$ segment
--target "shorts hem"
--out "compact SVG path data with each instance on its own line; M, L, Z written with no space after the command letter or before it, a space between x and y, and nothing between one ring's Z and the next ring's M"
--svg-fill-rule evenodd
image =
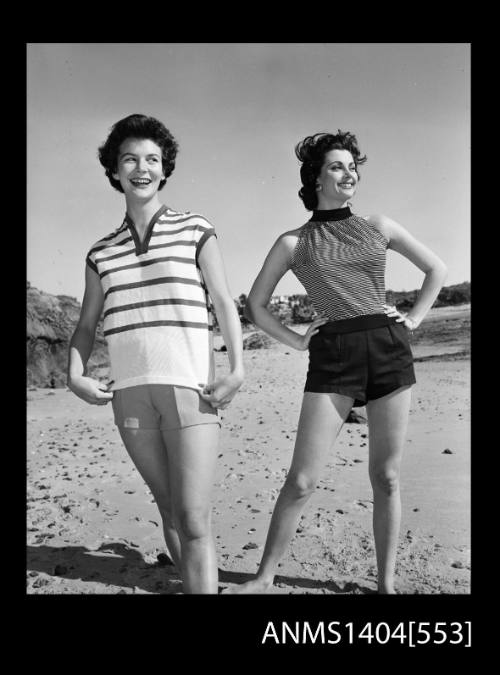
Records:
M412 386L416 383L416 379L415 378L405 381L401 381L379 392L378 391L376 395L372 395L368 398L367 402L381 398L403 387Z
M222 426L220 420L209 421L195 422L188 424L176 426L163 427L159 426L154 426L152 427L148 426L132 427L117 423L116 421L114 422L117 427L121 429L151 430L167 431L171 431L185 428L193 426L216 424L218 424L220 428Z
M159 430L164 431L172 431L186 428L196 426L218 424L221 428L221 421L217 419L212 421L205 421L195 422L187 424L176 426L163 427L159 427Z
M319 384L306 384L304 388L304 392L319 393L336 393L354 399L353 407L360 407L365 406L370 400L376 400L393 392L402 387L416 385L416 379L414 374L397 381L380 390L374 395L365 396L362 392L353 393L352 391L346 391L341 385Z
M356 400L358 395L350 391L346 391L343 387L339 386L332 385L326 384L317 384L319 385L312 384L308 385L307 382L304 389L304 392L317 393L336 393Z

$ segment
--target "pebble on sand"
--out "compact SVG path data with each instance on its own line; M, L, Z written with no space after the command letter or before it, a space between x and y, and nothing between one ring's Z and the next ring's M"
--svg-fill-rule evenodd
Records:
M345 421L347 423L356 423L363 424L367 422L367 420L364 416L357 412L353 410L351 410L348 415L348 416Z
M453 451L448 448L447 448L442 451L442 454L453 454Z
M159 553L157 556L157 560L159 565L162 566L170 566L174 565L173 561L171 560L167 554L163 553Z

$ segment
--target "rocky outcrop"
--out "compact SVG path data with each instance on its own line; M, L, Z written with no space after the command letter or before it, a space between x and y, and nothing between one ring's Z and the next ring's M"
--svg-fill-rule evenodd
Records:
M65 387L68 349L71 336L78 321L81 305L75 298L64 295L55 296L32 287L27 283L27 384L31 386L46 387ZM107 350L102 330L102 321L98 326L93 352L88 365L88 375L99 378L105 377L109 367Z

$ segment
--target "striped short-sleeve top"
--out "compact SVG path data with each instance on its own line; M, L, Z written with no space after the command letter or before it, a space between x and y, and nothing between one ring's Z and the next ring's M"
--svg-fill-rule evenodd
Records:
M198 254L208 238L215 235L214 227L201 215L177 212L163 205L151 219L142 242L128 213L121 226L92 246L86 258L87 264L99 275L104 294L103 327L110 357L112 390L145 384L172 384L201 390L214 376L212 332L212 317L210 300L198 263Z
M291 269L305 288L315 310L319 313L324 313L332 321L340 320L370 314L382 313L385 300L385 266L388 241L376 228L363 218L352 213L349 207L339 209L314 211L310 220L302 228L293 253Z

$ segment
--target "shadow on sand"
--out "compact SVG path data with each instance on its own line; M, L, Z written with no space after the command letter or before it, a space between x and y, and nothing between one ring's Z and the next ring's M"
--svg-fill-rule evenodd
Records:
M92 582L121 587L136 588L150 593L161 594L169 594L178 593L182 586L179 575L167 555L161 556L168 564L150 563L146 562L140 552L120 542L103 543L96 551L80 546L55 547L44 545L27 547L27 569L32 572L41 572L55 577ZM43 587L38 590L31 589L31 593L43 593Z
M300 577L293 577L277 575L274 582L275 586L306 589L303 593L307 594L307 589L318 589L322 589L330 593L339 594L376 594L376 591L371 587L361 585L355 582L347 582L342 586L331 580L311 579ZM219 570L219 582L222 584L241 584L254 578L256 574L250 574L238 572L231 572Z
M136 589L155 594L176 594L182 592L182 584L179 574L169 557L164 552L161 556L161 562L147 563L139 551L121 542L104 543L97 549L88 549L82 546L67 546L59 547L43 545L27 547L27 570L32 577L39 573L70 580L79 580L83 582L97 582L107 586ZM342 586L331 580L321 580L284 576L278 575L275 580L276 585L294 588L312 589L322 589L328 592L338 594L373 594L375 590L350 581ZM219 592L228 584L240 584L253 578L253 574L219 570ZM29 592L44 594L43 585L37 586L36 582Z

